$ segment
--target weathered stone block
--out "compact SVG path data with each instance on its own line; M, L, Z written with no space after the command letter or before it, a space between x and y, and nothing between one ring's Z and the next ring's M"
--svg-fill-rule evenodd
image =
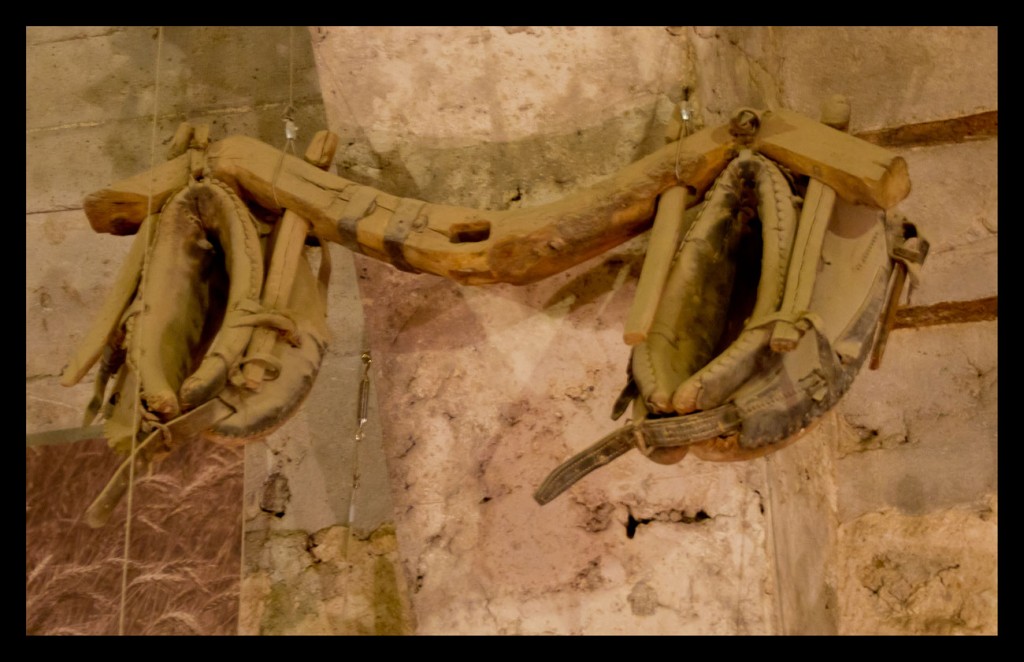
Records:
M660 27L536 27L530 28L466 27L418 27L365 29L360 27L311 28L324 87L324 99L328 114L337 124L353 122L367 132L365 137L377 152L388 152L412 135L423 141L439 141L449 148L484 142L510 142L537 134L564 133L590 127L664 94L680 94L687 58L683 39Z
M26 120L28 130L100 123L116 119L133 119L152 113L157 46L154 27L85 30L65 28L54 35L55 28L39 34L39 28L29 28L28 33L34 40L27 58L27 97ZM162 102L167 105L169 89L165 87Z
M916 224L930 242L930 251L921 272L921 286L914 289L911 302L915 306L947 301L971 300L998 295L997 265L998 258L998 143L995 139L976 142L907 149L899 152L907 161L912 183L911 194L895 208Z
M837 475L840 522L847 522L867 512L892 508L916 515L978 499L997 490L997 422L998 412L997 321L901 330L893 332L879 371L863 370L838 408L848 427L839 435Z
M800 635L835 635L837 628L835 566L836 536L835 463L830 441L836 433L837 417L833 412L820 418L798 441L753 463L763 464L765 475L764 507L767 511L768 545L777 580L776 597L780 633Z
M35 214L28 216L26 226L26 373L28 377L40 375L57 376L103 304L134 238L98 234L93 231L81 211Z
M27 76L31 89L27 111L27 128L36 129L153 117L155 99L160 117L185 116L199 108L253 112L266 105L287 103L290 95L296 106L319 100L319 87L307 34L300 28L295 28L293 49L290 54L289 28L270 26L227 27L171 26L164 29L160 63L157 62L157 28L135 27L89 33L74 31L57 40L42 41L46 34L38 35L27 63Z
M187 112L195 108L230 109L247 112L255 111L268 104L287 103L290 95L295 105L320 102L320 92L308 34L302 27L260 26L171 26L164 28L164 57L169 63L161 67L161 96L170 103L168 110Z
M26 432L31 433L77 427L81 426L84 412L92 396L93 390L92 379L87 379L73 387L63 387L55 376L37 376L26 383Z
M781 90L780 75L781 62L776 52L777 27L733 26L693 26L688 36L696 62L695 109L706 127L725 124L739 107L768 108L778 107Z
M194 125L210 124L210 140L215 141L236 134L250 136L279 147L284 147L282 106L277 105L244 112L215 113L203 110L192 110L185 115L162 116L157 127L155 150L151 150L153 128L151 118L104 122L95 125L29 132L26 137L27 163L26 207L28 212L34 212L81 208L85 196L121 179L135 176L164 161L169 143L181 121L187 120ZM322 106L318 103L297 105L295 116L300 132L295 149L300 155L316 132L326 127ZM76 144L75 149L68 149L68 143Z
M998 635L997 499L991 495L972 504L912 516L891 510L865 514L840 526L840 635Z
M781 105L816 119L823 100L834 93L849 97L852 108L851 132L962 116L998 108L997 53L998 32L996 26L873 27L772 27L775 55L780 59L779 76Z
M606 417L622 385L629 352L621 338L621 324L630 300L631 262L617 251L535 285L464 288L441 280L400 273L371 262L363 285L370 336L380 358L382 410L402 413L383 417L399 540L408 576L417 578L412 600L423 633L765 633L774 631L772 611L762 600L772 581L765 548L763 467L756 463L713 464L690 458L674 466L657 465L632 452L587 478L552 503L539 508L530 496L546 475L563 460L618 426ZM634 587L643 582L656 592L640 591L630 600Z
M359 354L346 356L326 355L319 375L302 408L282 427L264 440L249 445L246 450L246 505L247 531L265 528L314 531L328 526L349 525L360 534L371 531L391 517L390 487L382 448L376 406L372 407L362 441L355 442L362 370ZM270 489L283 494L279 499L267 499ZM267 501L275 501L273 509ZM371 403L376 393L371 391Z
M394 527L381 527L367 539L358 538L345 526L332 526L308 533L302 530L248 532L240 599L239 635L397 635L414 633L415 622L411 621L407 588L399 570Z
M84 196L118 180L144 172L150 165L152 127L150 121L138 120L114 121L88 126L29 132L26 137L27 163L26 209L29 213L76 209L81 209ZM178 121L161 121L157 134L168 139L172 136ZM158 142L155 163L161 163L164 157ZM69 144L75 145L74 149L68 149Z
M26 45L30 47L48 43L78 39L100 37L127 29L121 26L26 26Z

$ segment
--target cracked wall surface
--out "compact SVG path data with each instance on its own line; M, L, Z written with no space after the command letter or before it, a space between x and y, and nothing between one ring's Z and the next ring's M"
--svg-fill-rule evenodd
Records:
M941 511L995 496L995 323L896 330L882 371L863 376L859 388L805 440L763 461L724 466L692 460L664 468L630 455L582 482L560 500L538 510L528 495L552 466L615 427L605 415L619 390L628 352L618 339L645 249L643 236L577 268L528 287L463 288L356 258L370 338L377 356L381 409L396 412L383 420L399 543L421 632L730 632L867 633L885 628L857 617L847 594L854 589L840 560L881 543L848 535L861 513L889 512L902 499L916 500L918 513ZM672 105L685 94L701 126L724 121L737 106L788 107L816 118L821 100L838 92L851 99L854 134L901 127L996 110L994 28L776 28L699 26L659 28L479 28L360 31L355 29L312 28L331 129L349 137L338 165L366 183L427 200L499 209L540 204L590 183L654 148ZM907 305L968 302L996 295L995 138L950 141L934 126L935 139L893 148L910 163L914 192L900 207L933 241L927 269ZM892 409L919 421L908 436L921 452L903 464L899 430L890 430ZM875 447L882 474L847 452L851 427L862 431L861 448ZM377 83L427 68L430 84L380 88ZM965 469L949 457L960 438L952 430L974 436ZM964 631L989 632L993 614L976 609ZM980 385L963 393L957 374L979 364ZM680 571L695 559L718 559L696 577ZM702 611L697 605L713 593L734 606ZM963 369L949 349L967 343ZM704 529L727 535L724 548L717 536L695 538ZM736 576L749 588L737 593ZM915 484L914 475L936 476Z
M619 426L607 417L623 382L630 350L621 342L622 325L642 262L646 238L640 237L602 256L531 286L462 287L436 277L411 275L357 256L357 268L375 369L400 551L420 634L770 633L776 631L775 587L765 540L765 473L761 465L688 462L668 468L629 454L542 509L530 496L548 472L572 454ZM381 188L433 201L498 209L538 205L589 185L660 146L673 104L696 83L688 34L659 28L534 28L468 27L366 30L312 28L331 129L348 138L338 155L339 168ZM378 84L425 66L435 74L402 88Z
M987 496L973 503L938 509L919 515L909 515L894 509L874 511L849 522L841 531L840 575L843 587L840 608L844 614L840 634L873 633L887 635L925 634L930 635L996 635L998 569L996 529L997 503L993 497Z
M153 531L140 527L163 574L138 568L162 598L135 583L137 631L267 634L994 634L997 614L997 320L959 321L955 311L998 296L996 28L823 28L728 26L606 27L465 26L460 28L311 27L296 81L303 137L326 125L342 138L334 163L341 175L397 194L450 204L500 209L536 206L589 185L661 146L674 105L684 97L695 112L695 127L723 123L737 106L786 107L816 118L821 100L836 92L850 97L853 133L894 150L909 163L913 191L898 208L926 232L932 248L920 282L903 304L952 310L943 324L895 329L879 372L864 370L843 402L800 441L764 459L738 463L653 464L634 452L593 474L545 508L530 496L550 469L617 427L607 416L624 382L629 353L620 336L646 250L647 235L532 286L463 287L433 276L404 273L336 246L330 321L335 343L310 399L294 419L266 442L243 453L205 446L167 461L167 473L139 486ZM33 28L27 33L26 424L29 431L74 424L90 388L62 389L55 382L67 348L79 338L123 258L125 242L91 232L79 208L83 194L148 167L155 42L138 28ZM85 537L76 519L96 488L76 478L112 471L101 441L89 446L30 450L26 459L28 632L114 632L118 542ZM192 28L168 33L159 140L167 140L181 119L211 122L214 139L238 132L278 145L287 79L287 30ZM370 349L374 419L365 445L352 445L362 349ZM191 488L200 494L206 518L172 549L159 546L163 530L185 520L176 495ZM52 502L61 467L75 466L76 482ZM990 128L979 135L942 129L984 117ZM55 570L85 576L90 590L59 583ZM195 609L173 607L182 594Z
M852 109L851 133L890 148L908 161L912 193L895 209L916 223L932 245L919 281L902 300L920 312L914 319L926 321L931 308L942 312L944 324L901 328L892 333L880 371L864 370L837 409L833 431L825 440L834 478L826 494L835 502L828 517L831 551L822 578L835 597L835 626L841 634L994 634L997 630L996 546L998 373L997 320L968 313L983 304L994 311L998 295L997 122L997 29L978 27L718 28L703 34L731 43L724 53L740 51L754 80L747 89L765 102L813 115L824 93L848 95ZM758 91L759 80L778 83L773 95ZM898 588L887 594L882 585Z

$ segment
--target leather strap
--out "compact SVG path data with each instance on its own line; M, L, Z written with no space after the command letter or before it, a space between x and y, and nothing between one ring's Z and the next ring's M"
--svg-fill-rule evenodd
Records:
M653 450L661 448L675 448L702 442L720 436L726 436L739 431L741 418L733 405L727 404L712 410L676 417L656 419L646 419L638 424L629 424L609 434L593 445L569 459L553 471L533 494L535 499L541 506L549 502L592 471L604 466L636 446L647 455Z
M592 471L604 466L633 448L635 444L634 435L635 426L628 425L609 434L593 445L569 459L549 474L533 495L538 504L543 505L549 502Z
M340 236L340 243L347 248L355 252L364 253L357 239L357 230L358 222L363 218L373 212L375 205L375 201L379 191L367 186L354 186L349 189L351 192L341 216L337 222L337 229Z
M124 460L102 491L86 511L86 522L93 528L98 528L106 524L113 510L121 500L128 486L130 462L136 462L136 473L139 474L148 467L162 440L164 447L170 449L208 429L221 420L232 414L235 410L219 398L214 398L193 410L180 416L150 433L144 441L136 446L134 455Z
M390 220L385 230L384 237L384 247L390 259L391 264L402 271L420 273L420 271L409 264L404 255L404 248L405 240L413 229L414 222L426 203L422 201L404 197L399 203Z

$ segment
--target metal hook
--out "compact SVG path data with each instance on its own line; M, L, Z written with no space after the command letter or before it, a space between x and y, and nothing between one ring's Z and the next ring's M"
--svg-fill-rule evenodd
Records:
M361 440L364 434L363 430L368 420L369 392L369 371L372 360L369 350L366 350L360 355L363 363L363 373L360 386L359 401L359 407L357 429L355 437L357 441Z

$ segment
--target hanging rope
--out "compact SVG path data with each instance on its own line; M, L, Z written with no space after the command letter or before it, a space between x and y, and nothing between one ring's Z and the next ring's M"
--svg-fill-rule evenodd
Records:
M690 133L691 128L692 112L689 102L689 93L684 89L683 98L678 106L679 120L681 124L680 134L677 140L677 145L675 157L674 172L678 184L682 184L679 168L679 161L681 148L683 141Z
M294 26L289 26L289 100L288 109L292 109L294 102L294 61L293 57L294 49Z
M141 380L137 380L133 413L133 431L129 456L129 466L124 535L124 550L121 585L118 634L123 636L125 632L125 611L127 592L127 581L130 555L131 530L137 433L140 424L141 412ZM154 170L156 147L159 103L160 69L162 54L163 26L158 27L154 83L153 114L152 118L150 152L150 172ZM147 196L147 219L153 212L152 189L154 185L151 181ZM145 245L149 247L152 237L152 223L146 223ZM139 289L144 293L147 270L144 259ZM135 324L141 326L145 317L144 311L135 318ZM132 334L135 344L142 335L141 329ZM128 362L132 361L133 352L129 351ZM132 366L136 371L138 366Z
M285 140L272 182L272 191L275 203L282 213L284 211L278 199L276 185L286 154L290 150L292 154L297 156L294 143L297 138L299 128L294 122L294 51L294 26L289 26L289 100L282 117L284 124Z

